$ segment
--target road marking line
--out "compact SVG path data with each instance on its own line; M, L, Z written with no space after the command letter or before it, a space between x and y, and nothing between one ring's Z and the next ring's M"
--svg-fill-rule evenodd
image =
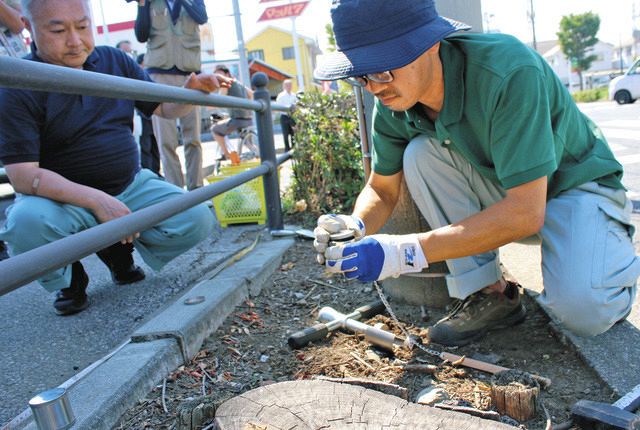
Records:
M607 139L621 139L636 140L640 140L640 129L630 129L610 128L600 127L603 133Z
M615 142L608 141L609 145L609 146L614 153L618 151L621 151L624 150L629 148L625 145Z
M638 163L640 162L640 154L631 154L633 155L629 155L617 157L617 159L621 164L626 165Z
M625 128L632 129L640 128L637 119L616 119L614 120L597 121L597 125L601 128L605 127Z

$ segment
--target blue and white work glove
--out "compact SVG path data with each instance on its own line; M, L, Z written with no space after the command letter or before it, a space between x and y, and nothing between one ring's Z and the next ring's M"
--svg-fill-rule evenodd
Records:
M326 214L319 217L317 221L317 226L314 230L315 239L314 242L314 247L317 252L317 260L319 264L325 264L325 259L324 254L329 246L330 241L336 240L331 237L333 234L335 239L337 235L342 236L341 240L352 240L357 241L366 235L365 226L362 220L358 216L348 215Z
M342 273L349 279L358 279L364 282L380 280L390 277L397 277L402 274L419 272L428 267L428 263L420 245L417 234L399 235L376 234L366 237L359 241L330 247L325 252L327 272Z

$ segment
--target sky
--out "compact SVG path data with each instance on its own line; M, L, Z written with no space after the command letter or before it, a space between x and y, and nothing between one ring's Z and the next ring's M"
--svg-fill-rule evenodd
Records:
M633 25L632 18L633 12L633 3L637 3L635 14L640 14L640 1L635 0L482 0L482 5L485 28L489 24L490 29L514 35L524 42L531 42L533 38L531 25L528 19L528 12L532 2L535 13L535 22L536 40L540 41L557 39L556 34L562 16L570 14L579 14L591 11L599 15L601 21L598 39L616 45L631 38Z
M640 15L640 0L482 0L483 20L484 26L490 29L514 35L524 42L532 42L532 28L528 18L528 12L532 3L535 13L535 21L536 41L554 40L562 16L569 14L578 14L591 11L599 15L601 20L599 39L616 45L630 38L633 26L632 17L634 13L633 3L637 3L635 14ZM237 44L234 25L232 0L205 0L210 22L213 28L216 53L222 55L233 50ZM331 21L329 11L332 0L311 0L302 15L296 19L296 32L317 40L321 49L325 51L328 43L324 26ZM291 31L292 24L290 19L271 20L259 23L256 21L265 7L289 3L290 0L271 1L263 3L258 0L237 0L241 11L243 36L246 41L269 24ZM134 20L136 15L136 2L128 3L124 0L91 0L96 25L103 24L101 4L107 23Z

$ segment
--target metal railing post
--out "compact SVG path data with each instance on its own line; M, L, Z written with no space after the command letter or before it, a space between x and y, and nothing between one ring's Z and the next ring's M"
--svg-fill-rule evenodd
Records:
M283 220L280 196L277 165L273 130L272 116L270 102L270 95L266 87L268 83L268 78L265 73L259 72L254 75L252 79L252 86L256 88L254 95L254 99L262 103L262 108L256 112L256 122L260 153L262 162L270 165L270 171L263 178L268 220L268 228L271 230L278 230L283 229Z
M364 90L358 86L353 86L355 96L357 113L360 133L361 148L365 178L365 182L367 182L369 178L371 170L371 159L369 135L369 126L367 122L367 117L364 99Z

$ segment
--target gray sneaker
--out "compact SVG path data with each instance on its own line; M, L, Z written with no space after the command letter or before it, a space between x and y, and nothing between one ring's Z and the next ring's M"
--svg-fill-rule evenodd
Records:
M524 321L526 310L520 299L519 285L509 281L504 293L495 292L488 294L478 292L456 303L448 314L428 330L430 341L447 346L463 346L481 337L491 330L510 327Z

